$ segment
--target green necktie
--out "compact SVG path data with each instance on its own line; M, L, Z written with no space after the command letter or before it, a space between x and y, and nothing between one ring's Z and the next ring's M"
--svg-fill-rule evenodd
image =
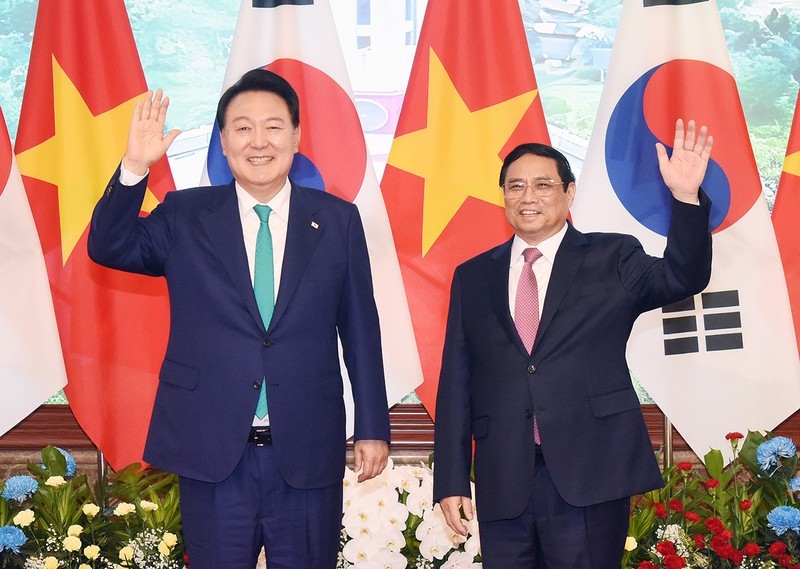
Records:
M260 219L260 226L256 240L254 278L254 290L257 303L265 328L269 327L274 309L274 274L272 238L268 223L269 217L272 210L268 205L255 205L254 210ZM268 413L268 409L266 389L266 381L262 380L260 395L255 414L259 419L263 419Z

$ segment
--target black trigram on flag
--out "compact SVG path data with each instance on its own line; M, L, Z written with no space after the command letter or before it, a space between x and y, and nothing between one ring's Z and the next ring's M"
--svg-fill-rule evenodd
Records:
M665 355L674 355L701 352L701 346L703 351L714 351L743 349L743 341L741 315L739 308L739 295L737 290L707 292L700 295L700 309L698 314L695 296L662 308L663 318L664 346Z
M656 6L671 5L676 5L674 6L693 4L702 2L706 2L709 0L643 0L643 4L644 8Z

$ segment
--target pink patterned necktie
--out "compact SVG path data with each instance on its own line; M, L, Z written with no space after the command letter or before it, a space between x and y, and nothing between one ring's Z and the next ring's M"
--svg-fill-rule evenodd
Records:
M540 320L539 307L538 284L531 265L543 255L537 248L530 247L523 251L524 263L520 276L516 294L514 316L515 326L526 350L530 355L535 340ZM538 425L534 415L534 440L536 444L540 444Z

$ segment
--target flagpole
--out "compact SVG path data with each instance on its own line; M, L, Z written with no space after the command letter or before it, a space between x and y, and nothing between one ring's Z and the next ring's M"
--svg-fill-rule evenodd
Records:
M665 413L664 417L663 430L664 449L663 456L663 466L664 470L673 465L673 454L672 423Z
M98 480L103 481L107 473L107 463L105 459L104 453L98 449L97 453L98 467Z

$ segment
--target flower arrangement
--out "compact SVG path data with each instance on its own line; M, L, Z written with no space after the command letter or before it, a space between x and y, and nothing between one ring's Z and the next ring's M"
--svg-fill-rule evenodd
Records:
M720 569L739 567L746 569L800 568L800 478L795 476L798 464L797 448L789 438L778 436L765 436L758 432L749 432L747 437L736 431L725 435L731 446L732 460L726 467L721 451L713 450L704 456L705 469L695 469L691 463L683 462L666 469L663 474L666 487L645 494L632 503L630 524L623 566L641 569L661 569L697 568Z
M101 568L178 569L184 568L177 483L174 476L160 472L142 471L137 463L91 485L85 475L76 476L76 465L73 457L63 450L51 446L42 450L40 464L28 462L29 475L13 476L6 480L0 492L0 568L41 569L97 569Z
M468 536L462 536L452 531L447 525L439 505L434 505L432 499L432 469L422 464L418 466L394 465L390 459L388 467L374 479L358 483L356 473L347 467L344 480L344 513L338 569L369 569L374 567L384 569L477 569L481 568L477 519L464 522L468 529Z

